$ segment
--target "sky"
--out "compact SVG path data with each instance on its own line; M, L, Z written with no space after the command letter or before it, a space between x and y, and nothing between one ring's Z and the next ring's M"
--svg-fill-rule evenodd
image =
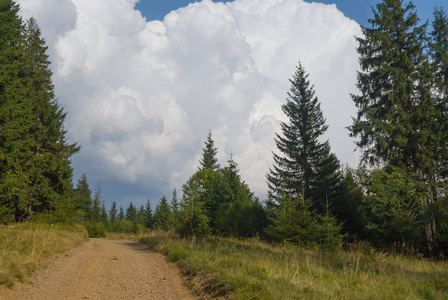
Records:
M210 130L217 147L219 163L224 166L231 155L238 164L243 178L261 201L265 200L266 190L265 176L272 163L272 153L275 149L274 135L280 132L280 122L287 121L280 107L286 100L295 66L300 61L309 74L329 127L325 137L341 162L356 168L358 161L354 140L348 136L347 127L357 112L349 94L356 94L356 73L359 67L354 36L361 36L360 24L365 26L375 0L318 1L311 3L300 0L236 0L224 3L208 0L192 3L180 0L102 0L18 0L23 18L34 16L40 26L48 47L56 96L67 113L65 127L69 141L81 145L81 151L72 158L75 184L84 172L93 192L100 181L103 201L109 208L113 200L126 209L131 201L138 207L150 197L153 209L163 195L169 198L175 187L180 194L182 185L197 171L202 148ZM448 12L448 0L419 0L415 1L421 20L431 19L434 4L443 5Z

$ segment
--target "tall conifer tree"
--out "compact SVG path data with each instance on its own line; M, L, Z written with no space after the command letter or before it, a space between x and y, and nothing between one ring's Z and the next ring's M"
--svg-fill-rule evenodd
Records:
M322 142L321 138L328 128L322 113L318 99L315 95L314 88L310 83L306 72L301 63L299 63L290 82L291 88L288 94L287 103L281 106L283 111L289 119L289 123L281 122L282 135L276 134L276 142L279 154L274 153L274 166L267 175L269 197L271 202L278 204L285 195L292 199L299 199L303 197L311 200L315 208L322 209L328 195L330 200L339 179L338 171L339 163L334 154L330 152L330 146L328 141Z
M362 28L364 37L357 37L361 71L358 74L358 88L361 94L351 96L359 112L350 127L351 136L360 138L356 145L363 150L362 161L373 165L389 164L407 171L409 175L415 177L417 185L416 194L424 208L421 215L424 220L428 251L431 256L436 256L437 246L431 212L430 183L434 175L437 152L441 141L440 129L433 126L438 113L432 94L432 83L433 73L424 49L426 41L426 25L416 26L419 20L412 2L404 5L402 0L382 0L373 11L374 15L369 21L371 28Z

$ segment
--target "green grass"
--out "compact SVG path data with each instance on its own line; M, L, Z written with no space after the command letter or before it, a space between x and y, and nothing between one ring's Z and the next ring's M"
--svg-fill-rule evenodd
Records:
M182 240L172 235L160 232L154 232L141 240L153 249L162 252L172 261L176 262L187 276L189 284L199 294L206 293L213 296L234 299L403 299L448 299L448 262L432 262L419 259L386 254L372 251L327 252L316 250L311 250L293 246L272 246L255 239L243 241L213 237L199 241Z
M79 225L67 226L69 225L53 225L27 223L15 225L5 226L0 226L0 283L12 287L16 281L23 282L24 278L32 273L38 266L42 265L45 259L55 254L64 252L81 244L88 239L87 232L83 226Z

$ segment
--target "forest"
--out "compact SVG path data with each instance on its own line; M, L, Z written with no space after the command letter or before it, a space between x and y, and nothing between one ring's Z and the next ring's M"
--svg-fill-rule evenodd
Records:
M144 206L118 207L115 201L108 210L101 196L100 181L92 192L85 174L74 184L71 157L81 150L80 146L67 140L64 122L67 113L58 103L54 90L47 47L35 18L23 21L19 14L20 7L12 0L0 0L0 223L7 224L30 222L80 224L86 227L91 237L105 236L106 232L138 233L157 229L174 232L182 238L216 236L243 239L256 237L270 243L290 244L329 250L348 249L350 245L361 241L377 249L393 253L430 258L434 260L444 259L448 254L448 17L441 8L435 8L432 23L420 25L416 9L412 2L405 4L400 0L382 0L374 7L369 27L362 27L362 36L357 37L360 70L355 84L359 92L350 96L358 111L347 128L362 156L357 169L342 165L331 149L331 141L323 139L328 126L305 66L299 61L289 82L291 86L282 109L288 121L281 123L281 131L274 136L276 147L273 153L273 164L266 174L268 199L258 199L241 176L237 162L230 156L225 166L219 165L212 132L206 137L197 170L178 190L174 189L170 200L163 196L153 210L149 198Z

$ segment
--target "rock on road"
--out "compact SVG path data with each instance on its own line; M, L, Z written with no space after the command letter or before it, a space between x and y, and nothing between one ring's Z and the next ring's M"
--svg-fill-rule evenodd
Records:
M183 285L179 270L172 264L168 263L162 255L158 253L150 252L145 245L133 241L121 240L89 239L91 240L59 257L48 264L47 268L38 270L33 276L25 279L25 284L16 284L14 289L0 288L0 299L30 299L35 300L46 299L168 299L195 299Z

